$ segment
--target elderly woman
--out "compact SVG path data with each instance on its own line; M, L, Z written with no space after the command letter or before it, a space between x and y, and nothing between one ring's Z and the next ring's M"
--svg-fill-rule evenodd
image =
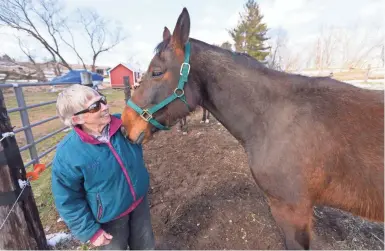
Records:
M121 123L120 117L116 115L110 115L106 98L92 88L80 85L72 85L58 95L57 104L57 113L64 124L74 129L59 143L53 163L52 174L52 189L57 210L64 221L75 237L84 242L90 241L93 245L102 249L125 250L128 245L130 249L154 249L154 237L151 224L150 212L146 195L149 187L149 175L144 163L141 145L131 144L120 131Z

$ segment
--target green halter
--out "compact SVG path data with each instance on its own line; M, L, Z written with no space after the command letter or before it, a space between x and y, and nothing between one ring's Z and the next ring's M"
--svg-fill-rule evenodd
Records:
M178 98L182 100L190 111L189 106L186 100L184 90L184 86L187 82L190 69L189 58L190 60L190 42L187 42L185 46L185 57L184 61L181 66L180 71L181 76L179 80L178 86L173 93L161 102L154 106L148 109L143 109L136 105L130 98L126 104L136 111L145 121L149 122L157 128L161 130L169 130L170 128L161 124L155 119L153 118L153 114L167 105L173 101Z

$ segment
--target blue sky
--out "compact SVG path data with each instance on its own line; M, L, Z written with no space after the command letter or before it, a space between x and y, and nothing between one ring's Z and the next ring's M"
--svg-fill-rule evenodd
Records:
M148 0L135 1L131 0L65 0L69 13L78 7L93 8L105 17L119 22L128 36L126 40L110 51L101 55L97 63L99 65L113 66L120 62L125 62L130 59L139 64L144 71L152 57L154 48L161 39L163 27L167 26L172 32L177 19L183 7L187 7L191 20L191 37L210 43L221 43L227 41L232 42L227 30L236 26L239 16L239 12L243 10L244 1L236 0L228 0L224 1L216 0L187 0L183 1L167 0L158 1ZM262 13L272 36L280 29L287 34L291 48L301 50L320 33L321 27L330 26L353 30L359 25L369 31L379 29L385 30L385 0L264 0L260 0L259 3ZM0 29L0 34L2 42L0 53L7 53L16 58L22 56L13 37L4 35L14 32L4 28ZM65 57L72 63L78 63L77 59L68 49ZM79 45L83 54L87 52L87 45L80 39ZM40 55L39 50L35 49L35 53Z

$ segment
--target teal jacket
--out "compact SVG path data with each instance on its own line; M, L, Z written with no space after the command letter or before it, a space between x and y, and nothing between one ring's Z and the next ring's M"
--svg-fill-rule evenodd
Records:
M112 115L109 131L110 139L109 143L102 143L92 137L76 127L59 143L53 162L52 175L52 190L56 207L60 215L74 236L84 242L100 234L100 223L104 223L128 214L140 203L148 191L149 183L149 175L144 163L141 145L133 144L128 141L120 131L121 124L120 115Z

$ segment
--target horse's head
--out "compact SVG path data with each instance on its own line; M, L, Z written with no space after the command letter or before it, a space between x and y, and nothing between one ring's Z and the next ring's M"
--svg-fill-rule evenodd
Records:
M175 124L181 118L185 116L197 106L198 100L196 93L197 89L190 72L190 45L189 41L190 23L190 19L188 11L184 8L178 19L172 35L167 27L164 28L163 35L163 40L156 48L156 52L150 63L147 72L144 76L138 89L133 93L132 97L127 103L122 115L122 121L128 137L131 141L139 143L148 141L152 134L158 130L166 130Z

